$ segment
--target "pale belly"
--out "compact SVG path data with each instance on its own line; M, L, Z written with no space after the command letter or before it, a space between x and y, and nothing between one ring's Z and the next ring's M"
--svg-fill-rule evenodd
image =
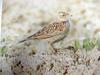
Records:
M57 35L43 40L49 41L47 42L51 43L55 42L60 41L66 37L64 34L59 34L61 35Z

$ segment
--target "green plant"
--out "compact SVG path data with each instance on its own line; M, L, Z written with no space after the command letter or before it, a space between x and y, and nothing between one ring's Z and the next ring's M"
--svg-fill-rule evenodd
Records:
M100 47L100 38L98 38L96 44L98 47L99 49Z
M81 48L81 45L79 40L75 40L74 45L74 46L76 50Z
M87 49L85 50L90 50L94 48L96 44L96 40L91 39L87 38L88 39L84 39L83 42L83 48Z
M0 47L0 56L3 56L6 52L6 47L4 46L5 47Z

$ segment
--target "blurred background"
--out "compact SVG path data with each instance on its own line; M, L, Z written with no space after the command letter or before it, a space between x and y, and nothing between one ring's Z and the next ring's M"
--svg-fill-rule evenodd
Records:
M2 27L1 26L0 56L0 75L51 75L100 75L100 24L100 0L3 0L2 19L1 23ZM32 34L33 34L52 21L54 21L59 18L58 17L58 12L61 11L68 12L68 13L73 16L70 17L71 23L70 31L68 35L64 40L59 42L60 43L55 44L56 47L70 47L67 49L62 49L57 52L59 53L53 53L53 51L51 50L46 42L43 43L39 41L29 40L25 42L20 44L16 43L17 42L24 39ZM0 12L1 10L1 6L2 0L0 0Z
M84 39L86 37L91 38L95 37L99 37L100 35L100 4L100 0L23 0L25 1L21 0L4 0L3 3L2 23L2 38L3 44L8 44L14 41L15 40L19 40L17 39L22 38L28 36L33 33L37 31L44 25L45 25L50 22L53 21L57 18L58 18L58 12L61 11L69 12L72 16L71 19L71 31L69 35L72 38ZM72 37L73 36L75 37Z
M0 37L1 35L1 20L2 8L2 0L0 0ZM0 38L1 40L1 36Z

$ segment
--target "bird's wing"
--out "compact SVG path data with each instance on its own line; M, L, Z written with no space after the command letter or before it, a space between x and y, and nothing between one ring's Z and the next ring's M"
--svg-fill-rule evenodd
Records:
M26 41L28 39L44 39L52 37L63 33L64 31L65 29L66 31L66 27L63 27L67 25L63 25L67 23L63 21L64 22L57 22L49 23L51 24L44 26L46 27L41 28L43 29L39 31L32 35L21 41L20 42L20 43Z
M63 29L62 24L61 26L62 22L54 22L50 24L46 26L41 30L34 34L32 37L36 39L41 39L50 38L50 37L58 35L62 33L64 31L60 29ZM31 36L30 35L30 37L31 37Z

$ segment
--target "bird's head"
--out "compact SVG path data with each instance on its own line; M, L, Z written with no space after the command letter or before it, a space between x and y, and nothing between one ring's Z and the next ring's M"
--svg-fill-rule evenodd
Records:
M71 16L68 12L60 11L59 13L58 11L59 17L59 19L64 21L69 20L69 19Z

